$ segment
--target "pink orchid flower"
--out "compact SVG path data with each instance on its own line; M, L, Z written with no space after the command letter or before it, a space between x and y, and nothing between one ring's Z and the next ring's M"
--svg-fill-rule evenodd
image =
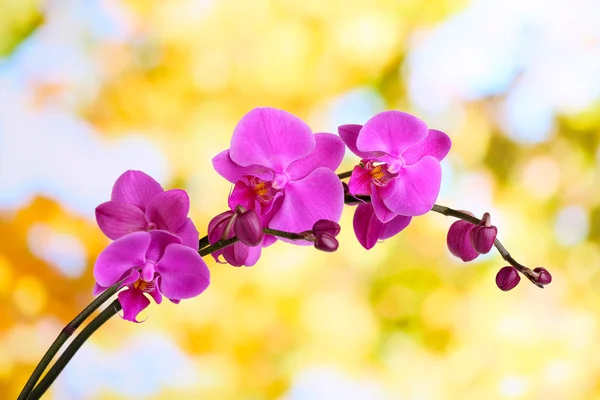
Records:
M344 144L337 136L325 133L313 134L310 128L299 118L285 111L272 108L257 108L252 110L242 118L234 130L230 149L218 154L213 160L214 167L219 174L235 185L228 203L232 209L239 205L247 209L254 209L259 215L264 226L288 232L299 232L311 229L316 221L322 219L339 221L344 203L343 186L334 171L341 163L344 153ZM272 236L266 236L263 242L263 246L270 244L275 240ZM310 241L301 243L296 244L311 245Z
M354 195L370 195L375 214L381 222L388 223L398 215L409 216L422 215L431 209L439 193L441 181L441 171L440 162L447 154L451 146L451 141L447 135L440 131L429 129L423 121L407 113L396 111L387 111L377 114L364 125L342 125L338 130L340 136L352 152L362 158L361 165L355 167L348 184L350 193Z
M184 190L176 189L165 191L158 182L148 175L140 171L129 170L122 174L115 183L112 190L111 200L100 205L96 209L96 219L101 230L109 238L115 240L135 231L163 230L170 232L181 238L183 244L197 250L199 234L191 219L187 217L190 207L189 197Z
M93 272L97 283L94 288L95 296L126 277L123 286L127 286L126 290L119 292L118 298L123 308L123 318L137 323L137 315L151 303L145 294L150 295L157 304L161 304L163 295L176 304L181 300L199 296L210 284L210 273L208 267L197 251L181 244L181 238L164 231L151 231L149 232L134 232L117 239L101 252L96 261Z
M385 223L380 221L375 214L372 204L363 203L358 205L354 215L353 225L357 238L362 246L368 250L375 246L378 241L387 239L397 234L406 228L410 224L412 217L397 215L389 221Z

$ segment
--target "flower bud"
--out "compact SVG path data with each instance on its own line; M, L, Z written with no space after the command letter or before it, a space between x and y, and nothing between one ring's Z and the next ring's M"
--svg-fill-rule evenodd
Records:
M334 221L322 219L317 221L313 226L312 233L317 237L321 236L322 234L326 234L335 237L338 235L341 229L340 225Z
M489 252L493 246L497 235L497 228L494 226L487 226L477 225L472 228L470 235L470 241L473 247L477 252L481 254L485 254Z
M466 221L460 220L455 222L450 226L447 237L447 245L451 253L465 262L471 261L478 257L479 253L475 250L471 241L471 233L475 225Z
M240 214L234 224L234 230L235 234L242 243L252 247L259 245L262 241L264 234L263 234L261 222L255 210L249 210Z
M339 242L334 237L329 235L325 233L317 237L314 246L316 249L327 252L333 252L337 250L339 246Z
M496 284L500 289L504 291L508 291L514 288L520 281L520 276L518 272L514 267L510 266L505 266L499 270L496 276Z
M538 273L539 276L535 282L541 285L546 285L552 282L552 277L550 273L546 269L542 267L538 267L533 270L533 271Z

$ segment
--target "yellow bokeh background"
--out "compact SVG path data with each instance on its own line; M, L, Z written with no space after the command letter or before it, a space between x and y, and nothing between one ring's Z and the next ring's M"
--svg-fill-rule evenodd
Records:
M438 203L479 214L489 211L505 246L518 261L533 268L543 265L553 273L554 282L542 291L524 280L512 292L501 292L494 284L495 273L506 264L496 252L465 264L451 257L444 242L452 219L431 213L415 218L407 230L366 252L352 233L352 207L343 211L339 251L330 254L278 242L265 250L256 267L235 268L206 259L212 272L211 287L199 297L176 305L167 302L144 311L145 322L133 325L116 317L100 329L67 367L46 396L50 399L588 399L600 398L600 199L599 170L600 116L600 68L600 33L587 26L600 15L594 2L537 1L395 0L264 0L82 1L0 0L0 303L0 398L15 398L41 356L64 325L92 300L92 268L97 254L109 243L94 223L93 207L110 197L110 183L127 168L150 168L165 187L188 189L192 204L191 216L203 237L210 218L225 210L230 184L213 171L210 158L228 147L235 123L254 106L282 107L306 120L315 132L334 130L337 123L364 123L369 116L389 108L413 112L453 138L453 148L444 163L444 182ZM522 21L541 48L564 43L548 61L535 63L538 53L503 27L502 18ZM524 61L484 76L491 81L506 73L506 82L482 85L484 72L512 61L510 54ZM350 170L357 160L349 153L338 172ZM491 43L478 31L484 25L496 30ZM564 18L576 28L568 32L553 23ZM531 115L550 116L533 121L526 120ZM496 61L490 54L506 49ZM502 16L493 10L506 4Z

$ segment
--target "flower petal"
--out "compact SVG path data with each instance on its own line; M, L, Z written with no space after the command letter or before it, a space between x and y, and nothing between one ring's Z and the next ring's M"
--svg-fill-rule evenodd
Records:
M376 216L372 205L364 203L363 204L359 204L355 212L353 220L353 226L357 239L364 248L368 250L375 246L383 230L383 224Z
M401 215L397 215L397 216L387 223L384 226L383 230L380 235L379 239L384 240L396 235L403 230L411 223L412 217L405 216Z
M319 133L314 135L316 143L315 147L311 153L304 157L291 163L286 172L290 180L298 180L303 178L317 168L321 167L325 167L334 171L338 168L341 163L344 156L345 150L344 142L337 136L329 133Z
M380 198L378 189L374 184L370 184L372 185L371 196L371 201L375 214L379 220L383 223L387 223L391 221L398 213L393 212L385 205L384 201Z
M344 203L343 187L336 173L326 168L318 168L302 180L288 182L281 207L271 221L268 227L289 232L300 232L312 229L315 222L321 219L331 220L335 222L339 221ZM294 241L293 243L305 245L310 245L310 242Z
M149 232L151 239L147 249L145 257L147 261L156 262L161 259L164 253L166 248L171 244L181 244L181 238L169 232L160 230L154 230ZM196 251L198 243L196 243Z
M345 125L338 126L338 133L340 137L344 142L347 147L356 155L363 159L372 159L382 155L384 153L380 151L370 152L363 152L359 150L356 146L357 137L359 133L362 128L362 125L350 124Z
M142 291L135 289L130 288L130 289L125 290L118 293L118 299L121 304L123 311L123 319L133 322L138 323L143 321L137 321L137 315L143 310L150 305L150 300L144 295Z
M179 300L195 297L201 293L209 286L210 280L210 273L206 264L197 252L188 247L177 244L172 244L166 247L163 257L156 263L156 270L160 274L159 287L163 295L170 299Z
M438 160L431 156L426 156L414 164L403 167L396 179L396 190L394 194L383 201L389 210L397 214L409 216L414 216L421 215L429 211L435 202L439 193L441 181L441 168Z
M180 237L182 244L191 248L197 250L199 245L199 233L193 222L190 218L186 218L186 220L183 224L178 231L174 232L176 236Z
M398 111L386 111L376 115L367 122L360 131L356 143L358 150L363 152L382 151L398 159L404 151L423 140L428 134L428 129L425 123L411 114Z
M350 179L348 183L349 193L354 196L357 195L371 195L371 174L364 168L358 165L356 165L353 169Z
M420 160L424 156L432 156L441 161L448 153L451 147L451 139L443 132L436 130L430 129L426 138L422 141L406 150L402 155L402 159L407 166L415 163Z
M151 199L164 191L160 184L150 176L140 171L128 170L118 178L113 187L111 196L111 200L116 202L132 204L144 211Z
M233 162L230 157L230 150L225 150L212 159L213 166L216 171L227 180L232 183L235 183L246 176L253 176L261 178L263 180L270 181L273 175L271 170L265 167L254 165L243 167Z
M98 225L103 233L110 239L115 240L129 233L146 230L148 224L143 211L136 206L131 204L108 201L96 207L95 214Z
M129 274L125 280L121 283L120 288L135 282L140 278L140 273L135 269L131 269L123 275ZM105 291L109 287L102 286L95 282L92 293L95 296L100 294ZM125 276L123 276L116 281L120 281Z
M189 197L185 191L180 189L172 189L157 195L150 202L146 210L146 219L150 222L155 224L157 228L174 232L178 231L186 220L190 207Z
M132 268L144 265L146 260L145 256L151 239L150 233L146 232L134 232L116 240L101 252L98 257L94 266L94 276L98 284L105 287L111 286L121 278L123 274Z
M299 118L285 111L272 108L255 108L243 117L235 128L231 142L230 155L232 161L241 166L257 165L266 167L277 172L283 172L293 162L309 154L315 148L315 138L310 128Z

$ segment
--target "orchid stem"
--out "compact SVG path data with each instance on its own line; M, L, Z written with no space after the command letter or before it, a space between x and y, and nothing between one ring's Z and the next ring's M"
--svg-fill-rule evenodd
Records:
M338 174L337 175L340 180L343 179L350 177L352 175L352 171L348 171Z
M494 245L504 260L506 261L532 282L536 286L543 288L544 286L536 282L539 277L538 273L523 265L516 261L510 254L499 240L495 238ZM477 225L481 220L464 212L453 209L442 205L434 204L431 210L446 216L449 216L464 220Z
M121 280L103 292L95 299L79 314L70 322L65 326L46 352L36 367L16 400L26 400L46 368L62 346L68 339L88 317L117 292L120 286L124 280Z
M263 231L265 234L269 234L275 236L286 238L292 240L306 240L306 238L301 234L282 231L268 228L264 228Z
M198 251L201 257L203 257L233 244L240 240L235 236L228 239L220 240L213 244L203 248ZM268 228L264 228L263 231L266 234L286 238L292 240L307 240L307 238L302 234L283 231Z
M75 354L90 336L102 325L122 309L120 302L116 299L84 328L81 332L66 349L44 377L27 398L27 400L38 400L55 380Z
M208 235L203 237L199 240L199 245L198 249L201 250L204 248L209 246L210 244L208 237Z

